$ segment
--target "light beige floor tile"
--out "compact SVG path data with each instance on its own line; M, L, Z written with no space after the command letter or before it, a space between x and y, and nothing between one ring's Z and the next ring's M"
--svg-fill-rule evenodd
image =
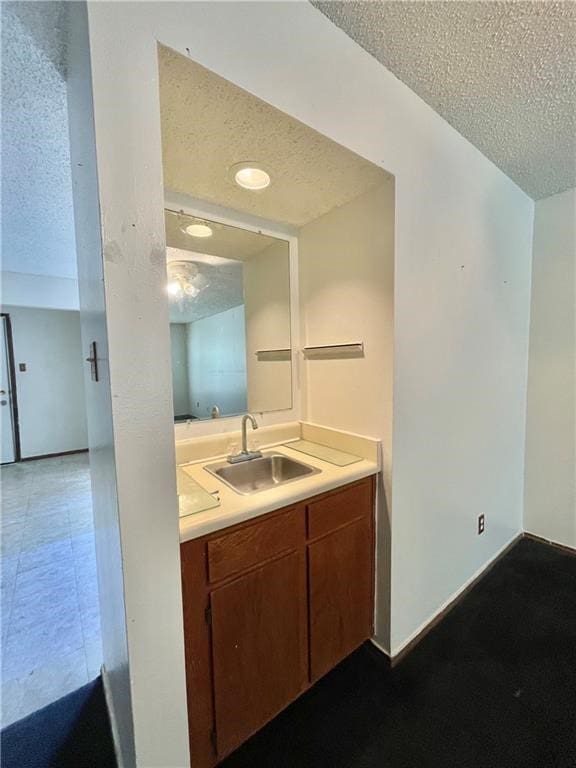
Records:
M2 557L9 557L19 554L21 545L24 523L14 522L13 523L3 526L0 532L1 544L1 551Z
M95 679L100 673L103 660L102 650L102 646L100 638L98 638L86 642L84 648L86 656L87 671L89 680Z
M88 678L85 649L81 649L75 652L59 658L54 661L34 669L31 673L20 678L11 680L2 684L2 728L47 705L87 683Z
M51 702L82 685L99 674L102 659L97 598L97 580L94 550L94 532L87 455L82 455L23 463L2 468L1 477L6 514L2 527L2 655L3 668L2 689L2 726L12 722ZM81 604L79 600L78 583L82 591Z

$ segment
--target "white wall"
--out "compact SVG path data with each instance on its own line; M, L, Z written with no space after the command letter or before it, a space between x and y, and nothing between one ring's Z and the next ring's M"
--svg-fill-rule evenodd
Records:
M292 359L260 360L255 356L258 350L291 349L290 328L290 274L289 249L287 241L278 241L244 263L244 291L246 326L246 365L248 396L248 411L253 412L268 412L276 410L290 409L292 405Z
M534 233L527 418L525 486L525 527L527 531L558 543L576 548L576 476L575 435L576 379L575 290L576 268L576 188L536 202Z
M88 367L84 369L94 524L103 657L103 674L106 696L111 714L111 725L120 768L131 768L136 764L132 694L128 651L127 620L134 618L134 588L130 591L125 583L121 520L118 499L112 405L111 374L106 311L95 140L87 8L85 2L69 3L68 72L68 100L77 255L82 338L84 350L93 340L98 344L99 382L92 381ZM132 583L138 580L138 568L134 559L131 571ZM150 565L144 557L142 564L146 571ZM177 654L178 642L173 645Z
M523 491L528 327L533 203L520 189L420 99L308 3L152 3L93 3L89 5L90 41L109 333L120 513L125 536L124 566L129 634L140 636L130 657L137 756L140 765L188 765L175 492L168 321L163 294L165 268L157 42L173 48L390 171L396 176L392 610L392 650L396 650L521 529ZM476 518L480 510L488 515L486 534L476 537ZM130 606L138 586L138 611Z
M188 332L187 324L183 323L170 323L171 356L173 395L173 404L175 416L190 415L189 385L188 366L187 336Z
M301 229L299 239L301 304L304 345L321 345L364 341L365 357L337 359L309 359L304 364L306 403L306 418L315 423L377 438L382 441L382 459L384 482L379 488L376 637L380 645L388 652L390 640L390 512L392 489L393 346L394 298L394 181L389 179L381 186L332 211Z
M247 408L246 389L246 359L244 306L242 305L188 324L187 325L187 342L190 413L198 418L203 419L210 418L213 406L218 406L221 415L245 413Z
M119 40L114 40L114 26L105 21L102 37L96 32L97 4L69 3L73 15L70 107L75 207L83 337L99 340L104 374L100 383L86 386L91 418L90 442L95 494L96 540L104 655L109 695L122 767L178 768L189 764L177 495L176 485L168 304L165 298L166 260L160 151L161 143L159 115L150 119L129 82L150 78L131 55L116 68ZM140 188L137 169L146 169L147 142L158 149L155 182ZM127 143L122 124L126 109L136 111L129 120L135 131ZM147 39L153 82L156 70L156 41ZM81 13L88 11L90 40L82 39ZM90 116L88 53L92 79L94 124ZM94 36L113 46L107 53L94 44ZM130 39L130 21L115 30ZM137 204L138 197L155 201L153 206ZM144 6L134 5L129 15L138 15ZM110 123L105 116L117 115ZM128 160L134 151L136 162Z
M11 317L15 361L21 454L23 458L84 449L88 448L83 376L83 364L79 312L9 307L2 307ZM19 371L19 363L26 363L26 372Z
M52 309L79 310L78 287L77 279L66 278L7 271L3 270L0 274L1 292L1 300L3 305Z

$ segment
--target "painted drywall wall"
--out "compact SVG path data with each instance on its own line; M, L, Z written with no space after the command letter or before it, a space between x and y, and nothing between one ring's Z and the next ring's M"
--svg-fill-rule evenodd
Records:
M183 680L180 590L178 586L171 387L167 319L163 300L164 238L160 125L156 47L158 41L184 54L390 171L396 178L394 353L393 500L391 640L395 652L520 531L522 519L530 274L533 203L519 188L419 98L308 3L91 3L88 9L102 228L107 268L105 273L110 344L110 367L122 439L116 442L122 522L138 534L126 543L124 570L127 582L146 595L135 613L127 607L130 632L145 628L131 660L132 683L138 690L134 715L137 760L143 765L188 765ZM489 510L485 535L476 537L476 515ZM142 384L135 396L130 390L135 375ZM143 584L141 562L148 564Z
M79 310L78 287L77 279L66 278L7 271L1 270L0 275L0 285L1 303L4 305L50 309Z
M188 328L186 323L170 323L171 354L173 395L173 404L175 416L184 416L190 414L189 386L187 340L187 336Z
M187 325L187 346L189 389L189 402L192 415L200 419L210 418L213 406L217 406L221 415L245 413L247 408L246 387L246 359L244 306L242 305L188 324Z
M576 548L576 458L575 454L576 360L575 314L576 242L576 188L537 202L535 211L528 389L525 480L525 510L524 523L527 531L559 543Z
M144 555L139 569L136 558L124 561L114 438L110 360L105 296L99 198L87 10L86 2L69 3L67 83L74 208L78 270L81 329L84 349L96 341L99 361L99 381L92 381L88 365L84 370L92 494L103 660L103 678L119 768L132 768L136 765L131 675L128 651L127 621L134 618L134 597L148 594L140 590L138 570L154 569L155 560L148 562ZM151 595L159 604L159 619L162 613L162 597ZM178 641L172 644L177 654ZM146 572L141 585L146 584Z
M244 263L244 292L246 327L246 365L248 396L248 411L253 412L266 412L292 408L292 392L291 359L262 360L257 358L257 351L290 349L290 275L288 242L278 241L253 258Z
M21 452L23 458L84 449L88 448L83 376L83 364L79 313L75 311L63 311L13 307L8 306L3 308L11 317L15 360ZM19 371L19 364L25 364L26 371Z
M114 21L105 13L100 27L93 4L70 3L72 45L69 98L81 313L86 320L83 338L99 341L105 370L101 384L85 388L96 421L91 441L97 527L96 538L103 649L109 703L121 768L160 768L189 765L182 602L168 308L165 298L166 265L159 115L149 116L144 102L131 124L136 132L128 138L122 126L127 97L135 107L139 101L129 81L156 80L156 42L148 36L145 48L149 62L136 76L133 55L107 69L117 56L96 44L96 38L117 50L120 40L114 40ZM140 187L137 170L149 144L159 150L155 181L144 189ZM122 36L130 40L132 24L122 21ZM132 5L136 18L144 8ZM116 113L115 126L105 118ZM88 29L80 16L87 13ZM107 523L109 530L97 530ZM126 160L133 169L127 173Z
M389 179L383 185L332 211L301 229L299 236L301 314L304 345L320 345L363 342L366 350L363 357L306 360L303 365L306 399L306 418L315 423L377 438L382 441L383 482L379 487L376 635L378 643L388 652L390 645L390 512L392 493L393 342L394 302L394 181Z

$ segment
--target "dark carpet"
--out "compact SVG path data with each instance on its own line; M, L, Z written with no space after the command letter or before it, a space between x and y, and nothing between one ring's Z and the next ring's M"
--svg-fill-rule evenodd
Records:
M452 611L393 671L383 655L367 643L224 762L225 768L537 768L576 768L576 557L540 543L523 538ZM101 684L98 680L2 731L2 768L115 768L111 735Z
M1 768L116 768L111 732L100 677L98 679L4 729L0 735L1 757Z
M386 659L370 643L362 647L225 761L225 768L513 768L576 768L576 557L539 542L523 539L504 557L446 618L392 671Z

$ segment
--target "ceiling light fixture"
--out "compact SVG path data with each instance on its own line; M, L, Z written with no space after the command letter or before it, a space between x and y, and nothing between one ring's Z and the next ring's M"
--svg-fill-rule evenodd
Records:
M185 229L186 233L193 237L200 238L208 238L212 236L213 232L212 228L205 224L199 223L188 225Z
M166 287L167 291L170 296L179 297L182 295L182 288L180 282L176 280L173 280L168 283Z
M166 288L171 300L175 300L181 303L188 299L195 299L200 293L205 288L209 285L208 281L199 273L198 267L194 263L185 261L172 261L167 264L168 281Z
M231 168L235 182L242 188L252 191L259 191L268 187L271 182L271 178L267 171L266 171L253 161L249 161L236 164Z
M176 212L169 211L169 213L175 214L177 218L177 226L182 233L197 238L210 238L214 233L214 227L218 226L199 218L194 217L181 210L176 213Z

